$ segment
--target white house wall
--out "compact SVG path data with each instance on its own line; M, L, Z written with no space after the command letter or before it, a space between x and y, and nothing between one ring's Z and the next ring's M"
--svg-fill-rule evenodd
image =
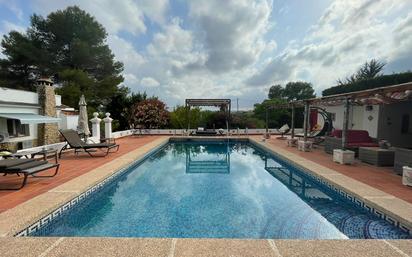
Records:
M32 104L38 104L38 94L34 92L19 90L12 89L0 87L0 100L10 102L16 102Z
M363 130L367 130L370 136L376 138L378 135L379 108L378 105L373 105L373 106L371 111L367 111L365 106L351 106L349 110L349 129ZM333 127L336 129L343 129L344 111L344 105L339 105L337 106L329 106L323 107L326 111L334 114L335 118L333 121ZM322 117L318 114L318 123L322 125L323 121Z
M76 130L78 125L78 120L79 116L77 115L68 115L60 114L61 121L59 123L59 128L62 129L72 129Z
M8 106L1 106L0 104L0 112L3 113L24 113L39 114L39 108L23 106L16 106L12 107ZM30 136L19 137L15 138L10 138L9 142L19 142L29 140L37 139L37 124L30 124L29 126ZM0 119L0 131L8 132L7 131L7 119L1 118Z
M380 110L381 106L377 105L372 105L372 109L366 109L366 106L362 106L363 108L363 130L367 130L368 131L370 136L376 138L378 138L379 124L380 114Z
M5 88L4 87L0 87L0 101L11 102L21 103L32 104L37 104L39 103L38 98L38 94L35 92ZM61 104L61 96L59 95L55 95L56 102L56 106L60 106ZM2 111L2 109L0 106L0 111Z

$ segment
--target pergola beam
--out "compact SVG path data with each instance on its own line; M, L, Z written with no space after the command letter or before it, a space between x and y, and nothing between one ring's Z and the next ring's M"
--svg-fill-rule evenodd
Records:
M230 127L229 120L230 122L231 112L231 99L186 99L185 102L185 106L187 110L188 114L187 113L188 121L188 132L190 129L190 108L193 107L199 107L203 106L210 107L218 107L222 109L226 112L226 124L228 132L229 132Z

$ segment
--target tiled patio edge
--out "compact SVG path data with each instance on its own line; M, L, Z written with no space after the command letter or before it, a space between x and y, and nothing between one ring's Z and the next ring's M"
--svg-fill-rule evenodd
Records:
M382 240L271 240L227 239L201 239L163 238L109 238L49 237L38 237L10 238L0 238L0 250L3 257L14 256L119 256L125 257L132 256L184 257L217 256L262 257L284 257L331 256L338 257L342 256L361 257L375 257L379 256L398 257L405 257L412 256L412 240L392 240L388 241Z
M360 199L368 205L401 223L411 231L412 231L412 204L405 201L394 196L377 189L351 178L331 169L318 164L300 156L271 144L261 141L261 138L255 138L251 137L249 139L251 143L273 154L289 161L309 173L316 176L330 184Z
M88 172L65 183L50 190L0 214L0 237L10 237L43 217L60 206L74 198L105 179L138 160L144 158L146 154L159 147L165 144L169 141L169 137L161 137L139 148L121 156L99 167Z

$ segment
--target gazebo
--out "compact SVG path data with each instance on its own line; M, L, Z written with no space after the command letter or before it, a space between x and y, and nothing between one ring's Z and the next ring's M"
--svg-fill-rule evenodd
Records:
M220 108L220 110L224 111L226 115L226 123L227 131L229 132L230 127L231 107L231 99L186 99L185 102L185 106L187 110L188 120L188 132L190 129L190 108L193 107L216 107Z
M342 149L346 149L347 141L347 132L349 128L349 111L351 105L386 105L409 100L412 98L412 82L401 84L370 89L340 94L333 95L290 102L286 104L273 105L269 108L292 108L292 135L294 135L294 109L297 107L304 107L304 141L306 141L308 137L309 122L310 108L314 106L336 106L343 105L344 107L342 133Z

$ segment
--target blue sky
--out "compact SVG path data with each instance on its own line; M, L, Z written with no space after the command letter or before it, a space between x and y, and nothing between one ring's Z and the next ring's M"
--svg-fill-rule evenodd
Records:
M171 107L184 103L184 98L211 98L220 97L238 99L241 108L248 109L265 98L271 84L285 84L289 81L304 80L312 83L317 93L335 84L337 79L350 75L364 62L373 58L387 63L385 73L412 70L412 1L408 0L213 0L206 1L196 0L120 0L115 2L108 0L90 0L86 1L72 0L20 0L14 1L0 0L0 36L12 30L24 31L29 24L30 15L36 13L44 16L53 11L72 5L77 5L94 16L106 29L109 35L107 41L118 60L124 63L125 84L134 91L145 91L150 95L157 95Z

